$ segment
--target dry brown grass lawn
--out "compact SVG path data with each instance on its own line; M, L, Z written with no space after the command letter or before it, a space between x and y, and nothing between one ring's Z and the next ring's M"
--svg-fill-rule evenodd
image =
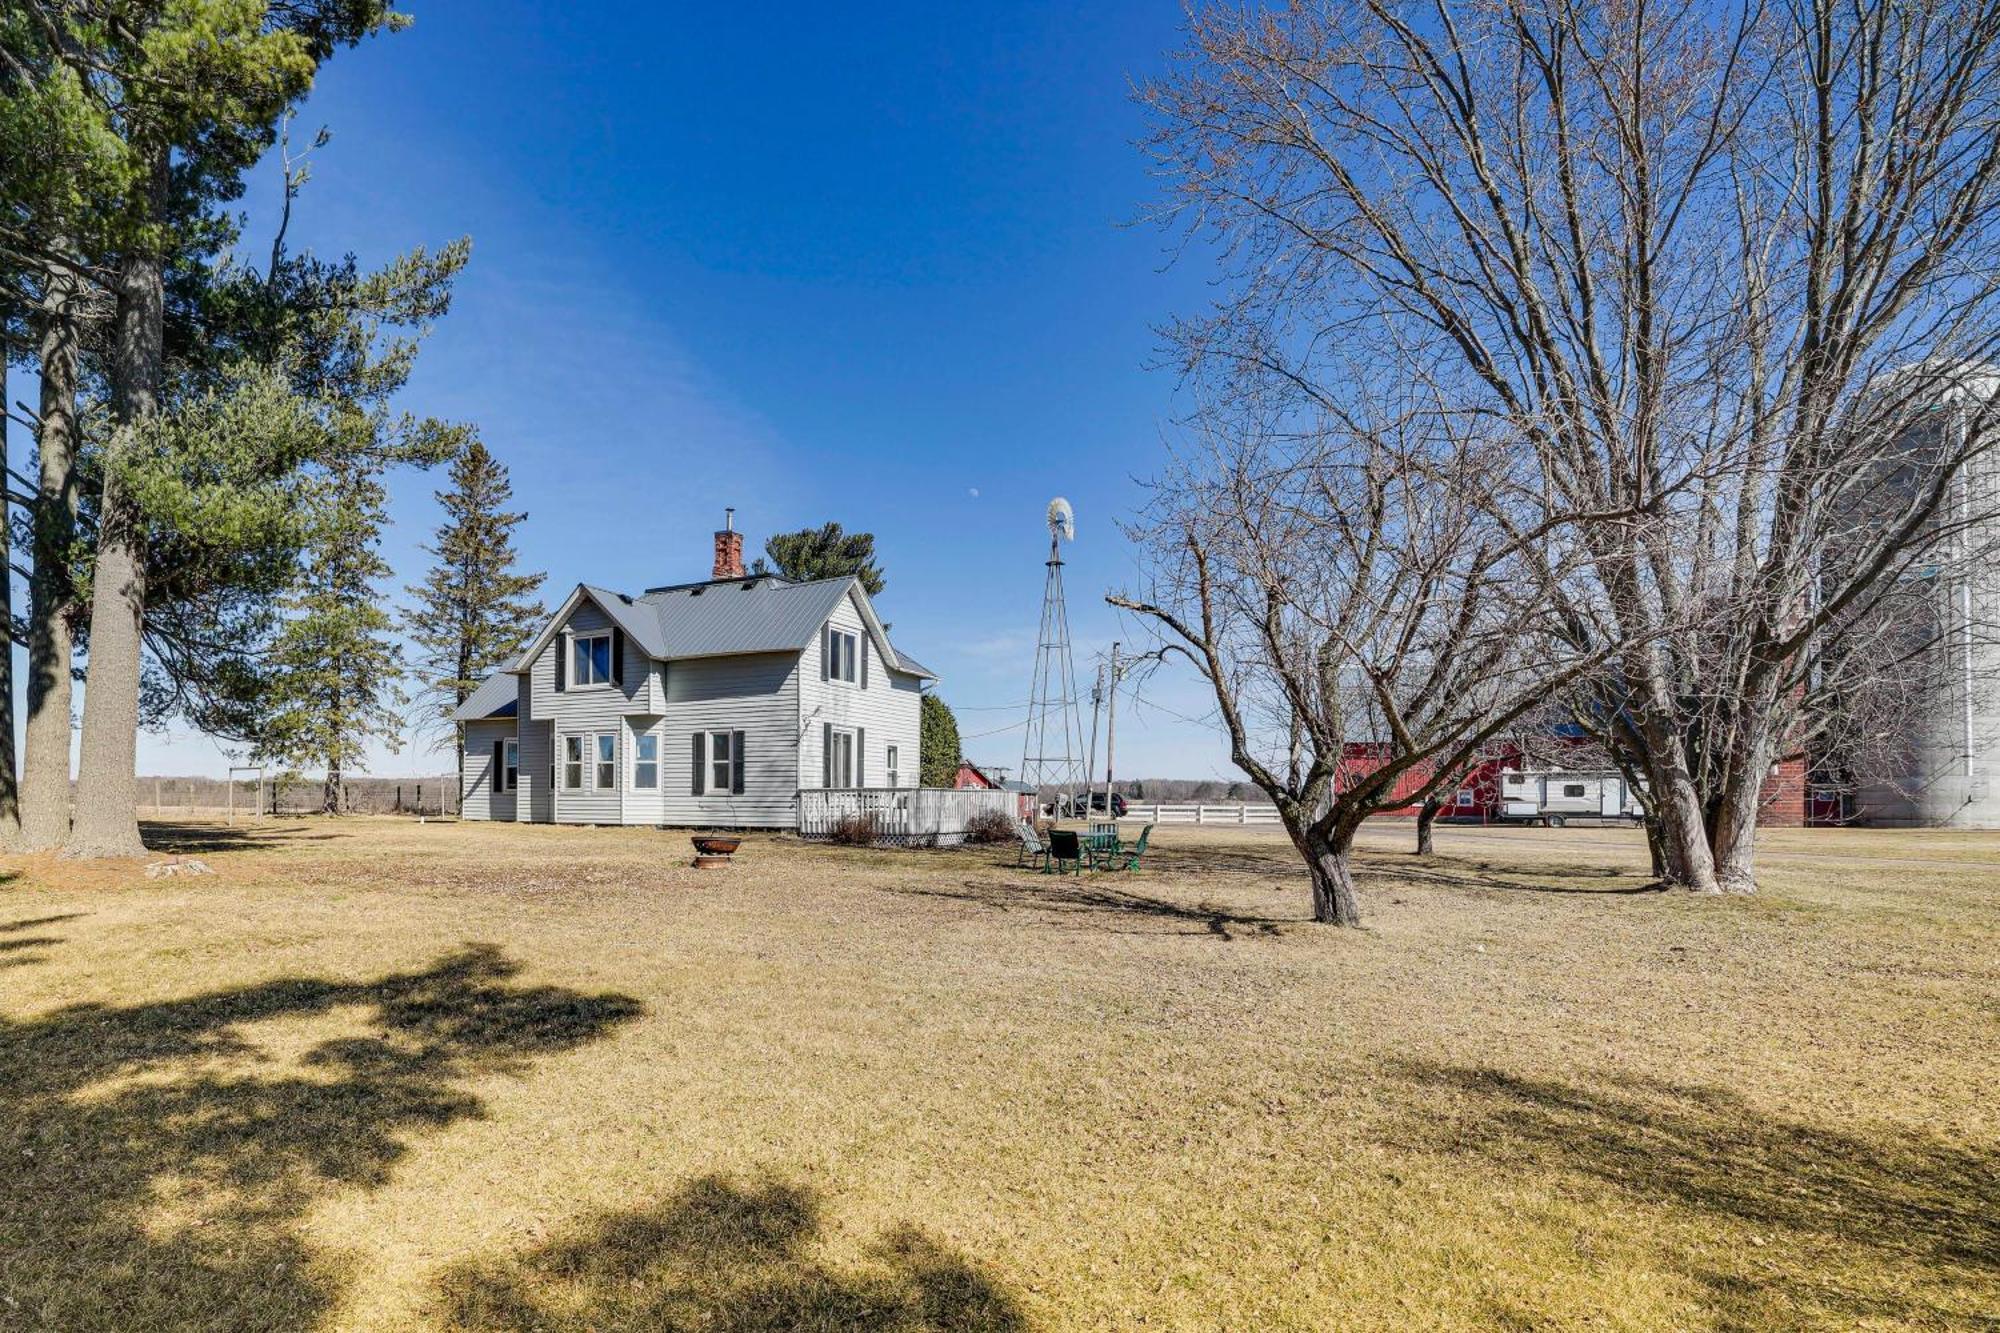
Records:
M684 834L354 820L152 829L153 841L204 856L215 876L147 881L132 870L10 859L0 895L0 1327L80 1329L724 1328L1733 1329L1990 1327L2000 1299L2000 1136L1995 1123L2000 838L1850 833L1777 835L1765 897L1714 902L1646 892L1631 834L1443 831L1437 863L1416 865L1400 830L1369 833L1362 932L1304 923L1305 886L1282 840L1269 834L1167 829L1142 875L1059 880L1018 872L993 852L867 853L757 837L728 873L693 873Z

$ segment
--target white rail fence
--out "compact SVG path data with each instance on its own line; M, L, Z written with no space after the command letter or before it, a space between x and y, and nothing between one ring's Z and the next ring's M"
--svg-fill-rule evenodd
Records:
M1124 815L1120 816L1123 821L1164 824L1235 825L1275 827L1281 823L1275 806L1243 802L1217 803L1151 803L1129 802Z
M831 838L842 822L864 816L874 820L877 841L907 845L948 846L963 842L968 821L980 811L993 810L1013 819L1018 813L1018 797L1005 790L922 788L802 789L798 795L798 834L804 838Z

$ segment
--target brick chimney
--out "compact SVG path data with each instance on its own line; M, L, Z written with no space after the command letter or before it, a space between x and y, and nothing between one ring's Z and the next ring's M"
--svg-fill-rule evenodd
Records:
M732 579L744 577L745 572L742 555L743 548L742 534L734 530L733 521L734 509L726 508L725 528L714 533L714 559L712 579Z

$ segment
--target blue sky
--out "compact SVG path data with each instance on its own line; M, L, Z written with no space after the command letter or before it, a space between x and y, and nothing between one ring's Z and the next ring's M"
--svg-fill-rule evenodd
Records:
M1170 266L1175 239L1135 220L1154 195L1129 91L1177 45L1178 8L1169 4L795 6L543 5L507 0L413 0L414 27L334 58L302 113L296 138L330 127L294 221L294 243L377 263L412 245L472 236L475 250L452 311L427 345L406 406L474 423L514 476L523 564L547 572L553 601L578 580L631 589L707 575L710 533L731 504L754 552L767 534L832 519L875 534L889 584L880 606L907 648L940 673L973 757L1015 766L1042 585L1046 500L1065 493L1080 516L1068 582L1079 675L1122 629L1100 598L1137 571L1116 522L1132 514L1178 406L1172 373L1154 368L1157 323L1204 300L1208 272L1197 257ZM1215 732L1183 719L1208 712L1196 684L1155 680L1121 703L1118 770L1124 775L1234 776ZM411 583L421 572L440 477L397 475L385 553ZM218 772L229 759L210 739L174 732L141 739L142 773ZM440 773L450 759L416 744L370 762L378 773ZM243 203L263 244L277 193L268 170Z

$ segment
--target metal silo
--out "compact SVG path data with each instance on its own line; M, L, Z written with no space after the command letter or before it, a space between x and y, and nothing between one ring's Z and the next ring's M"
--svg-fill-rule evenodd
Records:
M2000 530L2000 463L1990 447L1959 469L1944 507L1930 519L1938 542L1929 555L1898 570L1880 603L1883 623L1855 649L1890 661L1907 654L1898 679L1907 686L1899 696L1873 704L1883 733L1876 744L1849 746L1850 812L1859 824L2000 829L2000 598L2000 568L1993 559ZM1994 414L2000 413L2000 367L1931 364L1906 368L1887 378L1882 393L1907 392L1912 402L1888 413L1897 447L1872 467L1858 512L1894 513L1906 506L1926 477L1971 439L1995 434Z

